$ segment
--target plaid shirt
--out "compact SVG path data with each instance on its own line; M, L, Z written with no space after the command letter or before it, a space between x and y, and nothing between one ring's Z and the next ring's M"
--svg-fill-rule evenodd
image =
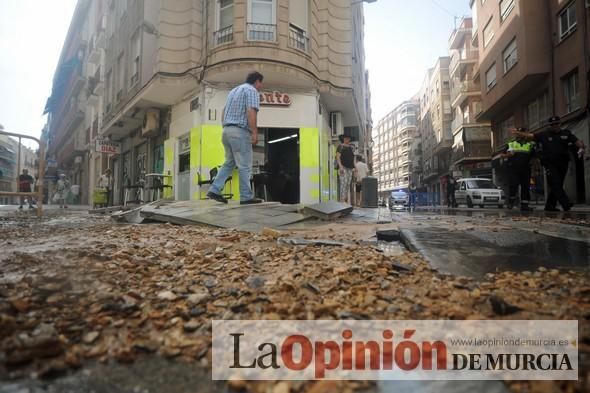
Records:
M259 94L255 87L247 83L244 83L231 90L228 96L224 112L224 117L222 121L223 126L236 126L248 130L247 111L248 108L252 108L258 111L259 109Z

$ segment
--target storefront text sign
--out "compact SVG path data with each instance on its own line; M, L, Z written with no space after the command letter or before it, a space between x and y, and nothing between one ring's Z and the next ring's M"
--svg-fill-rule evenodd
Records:
M121 150L121 143L105 140L97 140L96 143L96 151L101 153L112 154L120 154Z
M283 93L278 91L271 92L260 92L260 104L268 106L291 106L291 97L287 93Z

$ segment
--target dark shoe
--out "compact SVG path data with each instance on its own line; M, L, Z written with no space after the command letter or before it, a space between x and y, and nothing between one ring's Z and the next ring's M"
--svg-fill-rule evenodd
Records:
M34 209L35 207L33 205L29 205L29 209Z
M207 195L208 198L216 201L222 203L227 204L228 202L228 200L221 195L212 192L208 192Z
M23 208L22 204L21 207L20 205L18 209L20 210L24 209Z
M560 210L554 207L550 208L551 207L545 207L544 211L549 212L560 212Z
M264 202L262 199L258 198L253 198L249 200L240 201L241 206L242 205L257 204Z
M563 211L565 211L566 212L571 210L571 209L574 205L573 203L569 203L569 204L563 207Z
M521 205L520 210L522 212L530 212L535 210L535 209L530 207L527 205Z

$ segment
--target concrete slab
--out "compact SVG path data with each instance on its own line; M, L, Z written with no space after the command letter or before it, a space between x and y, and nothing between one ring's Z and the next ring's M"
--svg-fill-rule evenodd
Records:
M298 207L282 205L277 202L269 202L253 205L242 205L233 201L228 204L222 204L209 200L202 201L186 201L162 204L158 206L146 206L141 212L141 216L153 220L183 225L208 225L216 227L233 228L250 231L259 232L265 227L275 228L281 226L301 222L309 217L296 212Z
M508 232L495 232L487 230L475 229L468 231L450 231L437 227L400 227L402 242L412 251L421 253L433 267L441 272L481 279L488 273L493 273L497 271L533 271L541 267L574 270L581 270L590 268L590 243L575 241L532 233L515 229Z
M351 205L337 202L333 201L329 201L304 207L303 212L304 214L316 217L325 220L333 220L351 213L353 211L353 207Z

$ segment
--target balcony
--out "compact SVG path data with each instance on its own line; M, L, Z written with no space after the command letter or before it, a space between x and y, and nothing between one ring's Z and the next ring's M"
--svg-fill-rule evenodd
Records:
M107 17L105 13L100 19L98 24L97 26L96 41L96 45L98 48L105 49L106 45L106 37Z
M310 40L305 31L291 24L290 23L289 30L289 46L296 49L306 52L310 51L309 50L309 44Z
M469 162L474 162L487 161L491 160L491 154L492 154L490 142L480 141L468 141L461 146L457 146L453 148L452 162L455 165L463 164Z
M247 23L247 36L249 41L265 41L276 42L276 26L277 25L273 24Z
M234 38L233 33L233 25L231 25L217 31L213 32L215 45L221 45L233 42Z
M455 107L459 105L466 99L471 96L477 96L481 94L480 86L476 84L472 81L463 81L459 82L455 81L451 90L451 97L452 107Z
M98 64L100 63L101 55L101 51L97 44L96 36L95 34L90 41L88 52L88 62L94 64Z
M79 107L77 103L73 103L73 104L69 106L68 110L62 120L56 132L49 150L55 152L58 148L64 144L64 140L66 140L70 135L81 123L85 117L85 113Z
M462 74L467 70L468 66L473 66L478 64L478 58L479 54L477 50L473 49L462 49L454 54L451 59L450 68L451 76L458 76Z
M472 33L472 27L463 27L463 23L460 28L454 30L449 40L449 49L456 49L460 48L464 41L467 37L471 37Z

